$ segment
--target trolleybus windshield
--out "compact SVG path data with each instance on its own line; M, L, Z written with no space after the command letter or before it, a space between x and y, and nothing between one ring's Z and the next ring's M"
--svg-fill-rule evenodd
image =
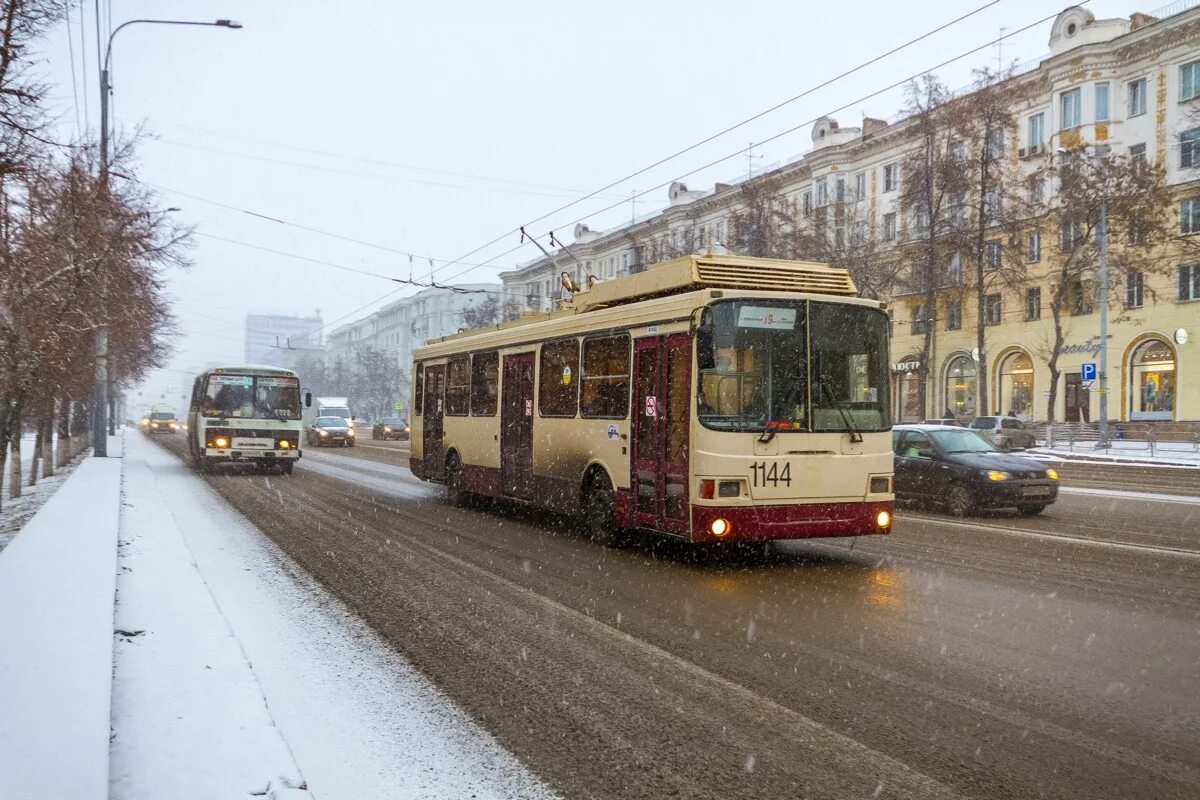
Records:
M739 300L712 304L713 368L702 370L698 384L697 413L702 425L717 430L757 432L818 431L876 432L888 428L887 317L878 310L866 307L805 301Z
M299 379L288 376L255 376L222 374L209 376L203 403L203 416L208 417L260 418L286 420L300 420L301 413Z

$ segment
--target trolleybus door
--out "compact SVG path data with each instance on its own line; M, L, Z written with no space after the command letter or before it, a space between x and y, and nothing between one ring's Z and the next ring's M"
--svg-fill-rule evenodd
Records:
M688 472L691 342L689 334L676 334L671 336L642 338L635 341L634 360L633 451L631 485L633 490L637 524L675 533L689 534Z
M425 478L440 479L444 473L443 431L445 366L426 366L424 370L425 380L424 386L423 431L423 470Z
M501 481L503 494L520 498L533 498L533 429L534 373L534 353L523 353L504 357L501 415Z

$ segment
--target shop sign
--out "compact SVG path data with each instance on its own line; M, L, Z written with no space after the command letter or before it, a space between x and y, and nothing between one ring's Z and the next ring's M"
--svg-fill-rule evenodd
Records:
M1101 350L1101 345L1099 336L1093 336L1085 342L1079 343L1064 344L1059 354L1088 354L1094 358L1098 357Z
M892 367L892 372L899 373L916 372L920 370L921 365L919 361L910 361L893 364Z

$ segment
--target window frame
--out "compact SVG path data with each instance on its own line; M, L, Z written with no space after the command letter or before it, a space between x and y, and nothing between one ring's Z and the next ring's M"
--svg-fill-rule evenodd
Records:
M447 358L446 380L443 411L444 416L466 417L470 415L470 404L472 365L472 360L470 354L457 354ZM465 361L465 383L452 384L456 365L460 365ZM461 399L461 411L454 410L460 408L459 403Z
M1179 201L1179 230L1181 236L1188 236L1200 234L1200 196ZM1188 212L1187 217L1185 217L1185 206ZM1190 223L1185 227L1185 219Z
M1060 131L1073 130L1082 126L1082 95L1080 86L1059 92ZM1072 112L1073 124L1068 124L1068 106Z
M1030 232L1027 236L1026 243L1026 259L1027 263L1039 263L1041 259L1041 229Z
M952 331L962 330L963 322L963 305L961 300L952 300L947 303L946 318L946 331Z
M615 333L592 334L584 337L580 344L579 373L579 386L578 415L584 419L621 420L630 417L630 398L632 394L632 336L627 330ZM622 412L618 415L592 413L585 405L585 388L589 379L611 378L615 375L589 376L586 371L588 345L592 343L624 339L626 356L625 369L624 400L622 404Z
M490 350L473 353L471 361L470 412L471 417L493 417L498 413L499 399L499 350ZM492 391L483 398L489 401L491 405L485 405L484 410L478 409L480 394L477 382L481 382L477 366L481 359L494 358L494 366L495 370L490 380L492 384ZM487 380L486 375L482 380L486 387Z
M987 326L993 326L1000 325L1003 317L1002 296L1000 293L991 293L984 296L984 324Z
M990 239L985 241L985 268L989 271L996 271L1002 268L1003 264L1003 242L999 239Z
M1094 120L1098 123L1102 122L1106 123L1111 120L1111 90L1109 81L1102 81L1094 84L1094 100L1095 104L1094 113ZM1101 109L1101 96L1103 93L1103 109Z
M898 235L897 220L897 216L896 212L886 212L883 217L884 241L891 242L896 240Z
M1177 276L1177 302L1193 302L1200 301L1200 263L1179 265ZM1186 285L1188 291L1184 291Z
M1029 115L1027 119L1027 153L1035 147L1040 149L1045 143L1045 112L1043 111ZM1036 129L1036 141L1034 134Z
M1180 65L1180 102L1186 102L1194 99L1200 96L1200 60L1194 60ZM1191 71L1190 80L1192 91L1190 95L1184 93L1189 81L1184 77L1186 71Z
M1025 321L1037 321L1041 319L1041 310L1042 306L1040 285L1026 288L1025 307ZM1036 304L1032 302L1036 297Z
M1140 271L1131 272L1126 275L1126 291L1125 306L1129 309L1135 309L1144 307L1144 273Z
M1148 86L1146 77L1143 77L1127 82L1127 116L1131 118L1144 115L1146 112L1146 95Z
M884 192L891 192L896 190L899 185L899 166L897 162L885 164L883 168L884 172Z
M1200 167L1200 125L1183 131L1179 134L1180 144L1180 169L1187 169Z
M571 336L553 339L542 343L538 353L538 412L540 417L549 418L574 418L578 417L579 401L579 381L573 377L579 373L580 340L576 337ZM568 343L574 344L574 362L565 366L571 366L573 378L570 383L571 412L546 412L546 380L545 363L547 349ZM551 386L561 385L562 373L560 369L556 374Z

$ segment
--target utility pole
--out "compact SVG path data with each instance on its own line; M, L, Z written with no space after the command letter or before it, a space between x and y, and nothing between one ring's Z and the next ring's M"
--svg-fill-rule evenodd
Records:
M1101 182L1100 208L1097 234L1099 249L1098 265L1100 318L1099 317L1100 339L1099 387L1100 412L1098 446L1106 449L1109 445L1108 408L1108 335L1107 331L1109 294L1108 271L1108 236L1106 190L1101 148L1098 146L1095 153L1096 165Z

